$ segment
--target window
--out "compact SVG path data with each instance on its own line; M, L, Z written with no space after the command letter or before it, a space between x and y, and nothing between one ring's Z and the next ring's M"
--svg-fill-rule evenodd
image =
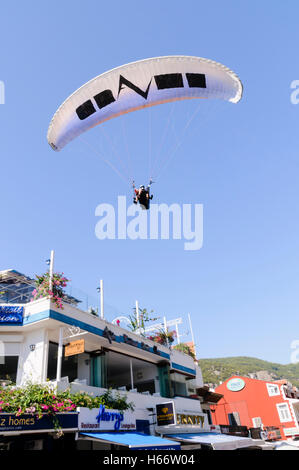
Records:
M77 355L66 357L64 355L64 346L63 351L61 373L61 377L68 376L70 383L78 377L78 357ZM58 344L49 341L48 367L47 376L48 380L56 380L57 370Z
M287 403L276 404L280 420L280 422L287 422L292 421L292 419L289 408Z
M0 356L0 380L7 380L7 381L15 383L16 381L17 372L18 366L18 356Z
M228 413L228 417L229 423L231 426L239 426L241 425L239 413L238 412L234 412L232 413Z
M172 388L173 390L174 396L188 396L187 394L187 390L186 383L181 382L177 381L171 381Z
M275 396L280 395L279 386L274 384L271 384L267 383L266 385L267 387L269 396Z
M263 428L262 419L259 417L254 417L256 418L252 418L253 426L255 428Z

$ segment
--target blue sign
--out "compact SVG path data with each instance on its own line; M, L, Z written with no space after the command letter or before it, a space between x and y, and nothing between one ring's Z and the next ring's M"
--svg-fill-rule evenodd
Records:
M99 425L101 421L115 421L114 426L114 430L119 430L121 421L123 421L124 417L123 413L107 411L105 411L105 406L101 404L100 406L98 415L96 416L96 420Z
M22 325L23 323L23 312L24 308L19 306L8 306L0 305L0 325Z
M54 429L54 425L53 421L49 415L43 415L40 419L35 415L25 414L17 416L15 414L7 413L0 413L0 434L5 432L28 431L41 431L52 430ZM78 413L70 412L71 413L58 414L56 415L58 419L60 427L63 429L72 429L77 430L78 426Z

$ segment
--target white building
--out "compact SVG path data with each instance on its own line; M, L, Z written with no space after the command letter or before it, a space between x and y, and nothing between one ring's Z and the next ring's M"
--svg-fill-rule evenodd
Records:
M179 433L197 435L211 431L206 410L201 409L200 392L203 386L201 371L191 356L161 345L100 318L69 303L63 302L63 309L56 307L48 297L24 304L4 303L0 304L0 377L1 381L10 380L20 386L30 382L43 383L50 380L60 391L70 387L72 392L83 391L95 396L101 395L106 389L111 388L121 394L126 394L128 402L132 402L135 408L132 416L134 429L139 432L155 435L176 437ZM174 418L173 423L164 425L157 421L156 405L172 403ZM84 340L84 349L79 354L65 356L65 348L69 343L73 344L78 340ZM251 440L247 439L238 446L252 445ZM187 437L178 439L191 447ZM79 447L87 444L84 440L79 440ZM190 444L200 445L197 439ZM10 435L9 430L2 435Z

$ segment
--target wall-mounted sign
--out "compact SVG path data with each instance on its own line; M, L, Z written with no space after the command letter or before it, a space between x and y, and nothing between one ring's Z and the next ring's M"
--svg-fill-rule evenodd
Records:
M136 347L148 352L158 355L162 354L161 353L156 345L150 346L144 342L143 341L140 343L129 336L125 334L121 337L120 341L128 345ZM119 342L119 339L117 339L115 333L111 330L107 329L109 328L107 327L104 328L102 336L107 339L111 345L113 340Z
M22 325L23 321L23 307L17 306L8 306L0 305L0 325Z
M229 380L226 385L229 391L237 392L241 390L245 387L245 382L243 379L239 378L234 378L230 380Z
M204 427L205 418L205 414L201 414L185 413L175 412L174 402L169 402L156 405L157 421L157 426L166 426L175 424L178 425L184 425L184 427L190 425L195 426L193 425Z
M96 408L90 409L83 407L79 408L79 430L108 431L123 430L136 430L136 420L132 411L127 410L123 411L108 409L106 409L104 405L100 405L100 408Z
M65 346L65 354L64 352L65 357L66 357L82 353L84 353L85 347L84 339L82 339L80 340L74 341Z
M156 405L157 425L160 426L172 425L176 423L175 411L174 406L174 402L169 402L165 403L159 404Z
M54 427L54 423L48 415L44 415L39 419L34 415L26 414L17 416L14 414L6 413L2 413L0 416L0 435L3 433L21 431L31 432L42 431L42 432L53 431ZM61 428L71 430L77 430L78 426L78 413L71 413L56 414Z
M185 425L195 425L203 427L204 425L205 418L204 415L186 414L181 413L177 413L177 419L176 423L178 424Z

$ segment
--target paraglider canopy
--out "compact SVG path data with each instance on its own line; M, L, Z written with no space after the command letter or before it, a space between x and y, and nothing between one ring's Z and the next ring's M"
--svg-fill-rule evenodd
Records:
M242 98L242 84L236 74L222 64L204 58L184 56L169 56L142 60L115 68L100 75L85 84L71 95L58 109L54 115L50 124L47 137L49 143L54 150L58 151L78 136L95 126L120 115L147 107L173 101L193 98L220 99L236 103Z

